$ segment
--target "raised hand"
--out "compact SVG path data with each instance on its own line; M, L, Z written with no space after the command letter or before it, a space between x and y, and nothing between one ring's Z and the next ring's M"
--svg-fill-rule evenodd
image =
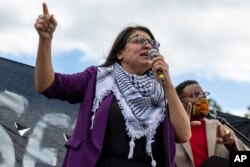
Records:
M188 103L186 110L189 118L191 118L192 104L193 103ZM190 121L190 126L193 127L201 125L201 122L197 120L192 120L194 121Z
M163 76L163 78L162 78L164 82L163 83L167 86L168 86L172 85L170 80L169 71L169 66L164 59L164 58L160 53L156 53L152 60L151 62L150 60L152 70L153 70L155 75L155 79L160 82L161 79L159 77L159 70L160 72Z
M235 143L235 136L233 131L219 124L218 126L217 124L217 143L221 144L225 144L230 145L230 144L234 145Z
M55 31L57 24L56 20L55 20L54 16L49 14L49 11L46 3L43 3L43 14L38 16L38 17L34 25L40 37L40 38L47 39L52 39L53 37L53 32Z

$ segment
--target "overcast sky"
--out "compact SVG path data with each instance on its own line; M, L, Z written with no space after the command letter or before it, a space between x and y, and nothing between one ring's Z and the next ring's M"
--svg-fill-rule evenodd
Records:
M234 114L239 115L244 115L250 105L250 32L250 0L155 0L104 0L47 0L46 2L49 8L49 12L54 15L58 23L57 29L54 35L53 44L53 59L56 71L60 72L71 73L80 71L91 65L98 65L102 62L109 51L114 39L123 28L129 25L139 24L149 27L157 39L161 44L160 51L164 56L169 65L172 78L175 85L186 79L195 79L199 81L203 88L211 92L211 97L215 99L221 106L224 111L229 111ZM0 5L0 56L13 60L34 66L38 40L38 36L34 28L34 24L38 15L42 13L42 1L38 0L1 0Z

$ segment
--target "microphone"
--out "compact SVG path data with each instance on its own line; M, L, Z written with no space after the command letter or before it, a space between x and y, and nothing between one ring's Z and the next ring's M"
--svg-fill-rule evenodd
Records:
M159 52L159 50L157 49L152 49L148 51L148 55L150 59L153 59ZM158 70L158 77L162 80L164 80L164 76L162 72L163 71Z
M148 51L148 55L152 60L155 56L155 55L159 53L160 52L156 49L152 49Z
M213 108L211 111L210 109L207 115L208 116L214 119L217 119L218 118L217 111L216 112Z

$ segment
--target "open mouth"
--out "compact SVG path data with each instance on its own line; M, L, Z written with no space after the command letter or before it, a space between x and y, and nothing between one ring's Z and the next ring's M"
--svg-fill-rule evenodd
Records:
M146 57L150 57L148 55L148 52L144 52L146 53L142 53L140 56Z

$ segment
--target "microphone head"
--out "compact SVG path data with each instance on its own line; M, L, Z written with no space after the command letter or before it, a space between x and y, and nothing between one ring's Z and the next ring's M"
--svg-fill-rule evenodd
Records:
M217 119L217 111L214 109L210 109L208 115L210 117L214 119Z
M156 57L154 56L160 52L156 49L152 49L148 51L148 57L149 55L150 59L154 59L152 58Z

